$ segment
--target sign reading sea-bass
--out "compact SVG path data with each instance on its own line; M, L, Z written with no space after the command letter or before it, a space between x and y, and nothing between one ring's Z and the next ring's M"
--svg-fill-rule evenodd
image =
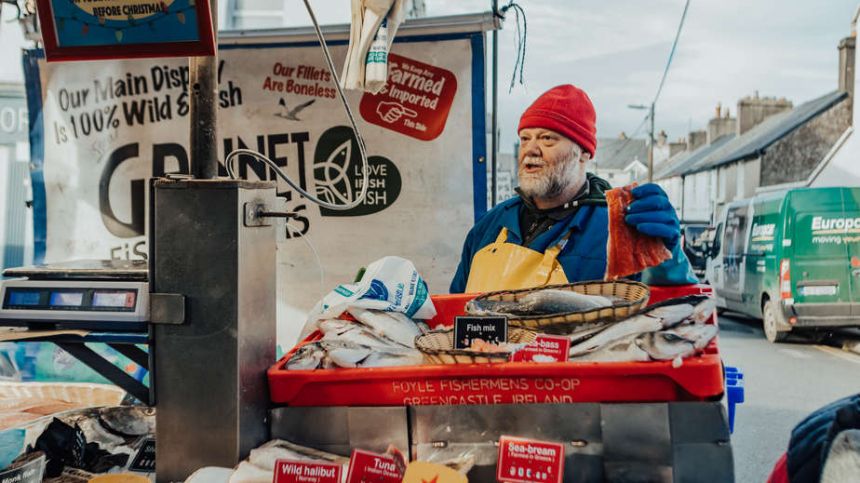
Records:
M352 282L359 268L388 254L412 259L433 293L445 292L459 258L462 240L477 216L485 211L483 32L447 34L439 40L403 35L393 48L401 65L420 66L428 82L436 82L440 101L423 107L415 121L432 129L433 138L383 126L361 114L362 93L347 93L367 147L369 177L367 195L360 205L346 212L319 208L278 180L279 210L293 213L280 233L278 251L279 337L282 347L290 345L315 302L337 284ZM47 64L31 51L26 59L29 88L41 91L41 118L31 137L36 144L34 166L41 166L38 150L44 145L44 172L35 171L34 180L44 179L44 203L36 197L36 238L45 237L44 261L56 261L77 258L146 258L147 182L150 177L189 172L188 68L185 61L171 59ZM274 42L225 45L219 55L218 135L222 177L224 155L238 148L251 148L268 156L304 189L329 202L346 205L356 199L362 188L361 161L357 144L318 45L287 44ZM274 172L250 156L239 156L232 167L240 177L275 181ZM338 66L346 48L335 40L332 53ZM409 107L409 98L400 97L398 102ZM39 223L39 213L45 214L46 223Z

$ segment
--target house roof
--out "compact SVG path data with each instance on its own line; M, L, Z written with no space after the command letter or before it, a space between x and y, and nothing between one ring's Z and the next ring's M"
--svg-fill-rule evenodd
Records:
M627 138L598 138L594 161L597 169L612 170L623 170L629 166L633 160L637 159L641 162L646 162L648 155L647 143L645 139Z
M660 167L655 174L655 179L664 179L686 174L692 167L696 166L704 160L708 159L710 155L737 137L735 133L730 133L722 136L714 140L712 143L703 145L692 151L686 151L675 156L662 165Z
M760 156L773 144L843 100L848 94L843 91L835 91L802 104L790 110L771 116L742 135L735 137L685 169L677 174L690 174L718 167L739 160Z

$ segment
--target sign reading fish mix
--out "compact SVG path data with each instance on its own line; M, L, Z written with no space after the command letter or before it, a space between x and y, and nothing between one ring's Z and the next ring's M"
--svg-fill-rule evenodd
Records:
M497 480L501 482L522 483L548 482L562 483L564 474L564 445L560 443L546 442L508 436L502 436L499 441L499 453L497 465Z
M459 316L455 318L454 331L454 349L467 349L471 348L474 342L479 339L486 343L495 344L501 344L507 342L507 317Z

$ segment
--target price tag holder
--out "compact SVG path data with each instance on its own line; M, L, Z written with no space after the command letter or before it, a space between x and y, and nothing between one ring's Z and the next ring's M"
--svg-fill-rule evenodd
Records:
M534 341L513 354L511 362L565 362L568 360L570 345L570 339L562 336L555 336L543 334L539 334Z
M497 478L498 482L519 483L562 483L564 474L564 445L560 443L548 442L505 436L501 436L499 443L499 452L497 468Z
M454 331L454 349L469 349L476 339L480 339L487 343L500 344L507 342L507 317L502 317L459 316L455 318Z
M273 483L341 483L342 466L337 464L280 459L276 461Z
M403 478L403 474L392 457L361 450L353 450L347 475L347 483L400 483Z

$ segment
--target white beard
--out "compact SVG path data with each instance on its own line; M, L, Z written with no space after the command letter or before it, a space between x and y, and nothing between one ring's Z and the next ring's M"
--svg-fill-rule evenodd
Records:
M584 175L584 171L580 165L579 160L573 160L574 154L572 151L568 158L555 164L548 172L530 174L523 172L522 167L518 173L518 180L520 189L527 197L548 199L560 196L568 187L577 185ZM545 163L540 157L526 157L523 161L522 165L528 162Z

